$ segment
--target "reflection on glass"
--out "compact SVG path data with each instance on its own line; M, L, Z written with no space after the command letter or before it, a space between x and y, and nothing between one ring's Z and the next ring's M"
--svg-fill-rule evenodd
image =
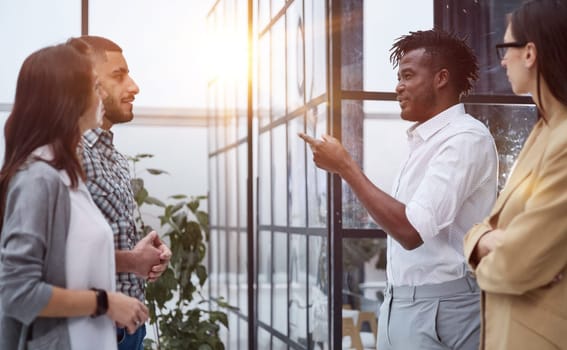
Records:
M224 225L231 227L235 227L237 224L237 204L238 206L237 197L237 177L233 175L232 176L227 176L226 180L227 182L225 191L223 192L225 196L223 205L227 205L227 217ZM236 169L236 149L231 147L226 153L226 158L227 162L226 169L232 169L234 175L234 169Z
M218 269L219 267L218 274L219 287L218 292L219 294L213 297L219 297L221 296L226 298L228 295L227 277L228 249L228 236L227 232L223 230L219 230L217 246L218 248L218 260L219 262Z
M258 327L258 342L257 340L258 345L258 349L272 349L271 344L271 335L265 329L260 327L259 329Z
M244 350L249 348L248 336L239 336L238 343L239 347L236 349ZM248 329L248 322L245 320L240 320L238 335L239 334L244 334ZM234 349L234 347L230 347L230 349Z
M238 247L238 232L229 231L227 236L228 240L228 247L231 247L227 250L228 256L227 276L228 288L228 295L224 295L227 299L230 304L236 306L238 303L238 292L237 288L238 266L238 251L232 247Z
M321 348L327 348L324 344L328 344L329 340L328 327L328 312L329 304L328 293L329 295L328 272L327 241L326 237L315 237L313 236L309 238L309 250L308 259L309 269L308 278L310 311L308 315L309 332L314 343Z
M210 175L209 180L209 193L208 204L209 222L211 226L218 226L218 204L220 199L219 196L217 180L218 180L217 173L217 167L218 157L211 157L208 162Z
M285 226L287 225L287 161L286 138L286 125L282 124L272 129L272 165L273 190L274 196L272 204L273 206L273 221L274 225Z
M305 146L305 142L297 136L298 132L303 132L304 128L304 120L301 116L291 120L288 124L288 138L290 163L289 180L289 199L290 225L296 227L306 227L306 189Z
M517 156L537 119L537 113L535 105L527 105L523 106L515 105L466 105L467 112L487 125L495 140L499 158L499 177L498 181L499 191L503 188L509 175Z
M273 297L272 301L273 309L273 328L285 335L287 335L288 324L287 313L287 296L288 274L287 270L288 250L288 237L286 233L274 232L273 267Z
M505 94L512 95L513 93L506 77L505 72L501 67L494 48L496 44L502 42L507 23L506 15L515 9L521 4L522 0L503 0L499 1L453 1L442 7L440 13L436 18L437 26L467 39L467 43L472 47L478 57L480 72L474 91L478 94Z
M268 325L271 325L271 314L272 296L271 286L272 280L272 261L271 257L272 251L272 244L271 233L267 231L260 231L258 237L258 262L257 267L258 271L257 282L258 304L258 320Z
M248 149L247 151L248 144L244 143L239 146L237 151L238 153L237 158L238 156L237 164L238 162L238 228L247 228L247 188L248 170L247 166L248 158Z
M343 239L342 243L343 255L343 286L342 295L343 303L346 307L342 310L343 321L348 317L355 319L366 320L367 328L360 329L362 338L376 339L378 312L379 307L383 299L383 290L385 286L386 243L386 239L373 239L365 238L363 239ZM375 348L374 341L370 347Z
M307 338L307 315L308 311L307 292L307 239L305 235L290 234L290 238L289 277L290 282L289 286L290 294L288 305L289 305L289 319L290 338L300 343L306 344Z
M312 160L312 154L310 149L306 144L305 149L307 153L307 181L308 227L326 227L327 223L327 172L317 168ZM327 133L327 111L326 104L321 104L308 110L306 116L306 128L305 132L309 135L316 138L321 138L322 135Z
M218 286L219 265L218 262L219 259L218 254L219 253L218 248L218 231L211 228L210 237L210 246L215 248L208 251L210 258L210 263L209 280L208 280L210 287L209 295L214 296L219 295Z
M306 102L309 103L312 99L325 93L326 89L326 31L325 8L325 0L311 0L305 2L305 58L306 84L305 88L306 94Z
M432 0L421 1L409 0L399 0L397 1L364 1L363 19L356 17L351 20L363 20L363 29L364 41L359 50L363 52L359 57L363 62L364 91L394 91L398 79L389 59L389 51L395 39L412 31L428 29L433 28L433 13L434 5ZM406 18L409 10L420 15L411 17L411 20L399 20ZM352 25L348 23L344 25Z
M238 339L240 335L239 330L239 320L238 316L234 313L230 312L228 314L229 328L228 326L229 340L229 344L228 348L235 349L237 349L238 343Z
M258 88L257 115L259 122L259 126L262 127L270 123L270 118L270 64L270 32L268 32L259 39L258 46L258 58L257 56L258 64Z
M216 109L217 101L217 93L216 93L218 85L215 81L209 87L207 98L207 103L208 107L207 111L208 113L207 117L208 121L208 147L209 152L213 152L217 150L217 143L216 136L217 132L216 127L216 117L217 113Z
M239 262L238 269L238 304L239 312L244 315L248 315L248 297L247 290L248 292L247 283L248 283L247 278L248 278L247 267L248 259L252 254L248 254L247 245L247 233L240 233L238 251Z
M301 0L295 0L289 6L286 13L287 37L287 63L286 67L287 71L287 91L288 113L291 113L299 107L303 106L305 84L304 73L304 25L301 11L303 4Z
M226 161L226 153L221 153L217 156L218 158L218 174L217 172L218 180L218 190L219 196L225 196L227 192L226 189L226 178L227 174ZM226 207L224 199L219 198L218 207L217 206L218 214L218 222L220 226L226 226Z
M269 131L259 135L258 160L258 211L259 225L271 225L271 172L270 133Z
M272 37L271 58L272 58L271 71L272 78L271 85L272 89L270 94L271 98L271 109L272 121L284 116L286 112L286 66L285 68L286 58L285 23L284 21L285 17L281 17L272 28L271 33Z

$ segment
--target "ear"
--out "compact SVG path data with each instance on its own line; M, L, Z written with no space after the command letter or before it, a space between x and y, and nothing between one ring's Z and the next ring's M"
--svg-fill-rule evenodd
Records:
M533 42L530 42L526 44L526 45L523 56L524 62L524 66L529 69L535 66L536 65L537 57L537 49Z
M438 89L446 87L449 83L449 75L450 75L449 71L445 68L444 68L437 72L434 78L434 84Z

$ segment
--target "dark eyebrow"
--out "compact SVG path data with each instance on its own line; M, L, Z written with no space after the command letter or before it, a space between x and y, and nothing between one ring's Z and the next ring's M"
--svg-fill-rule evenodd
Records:
M124 67L120 67L118 68L113 70L112 73L113 74L119 73L124 74L128 74L129 72L130 71L126 68Z

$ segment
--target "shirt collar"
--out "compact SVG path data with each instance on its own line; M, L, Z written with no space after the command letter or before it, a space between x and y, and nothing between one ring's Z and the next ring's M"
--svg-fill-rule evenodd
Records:
M107 144L112 145L113 141L113 133L109 130L105 130L101 128L97 128L95 129L87 130L83 135L84 140L86 144L91 148L100 140Z
M422 123L417 123L410 127L406 132L409 138L413 138L418 137L425 141L442 129L451 122L451 120L462 115L466 113L464 107L463 103L459 103L452 106L445 110L428 120Z

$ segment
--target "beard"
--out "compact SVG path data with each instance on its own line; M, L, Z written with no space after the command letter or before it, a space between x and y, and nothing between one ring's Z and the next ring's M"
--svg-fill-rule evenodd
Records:
M104 114L105 119L113 124L125 123L131 121L133 118L133 112L130 110L125 110L121 109L120 103L115 99L108 95L103 101L105 116Z

